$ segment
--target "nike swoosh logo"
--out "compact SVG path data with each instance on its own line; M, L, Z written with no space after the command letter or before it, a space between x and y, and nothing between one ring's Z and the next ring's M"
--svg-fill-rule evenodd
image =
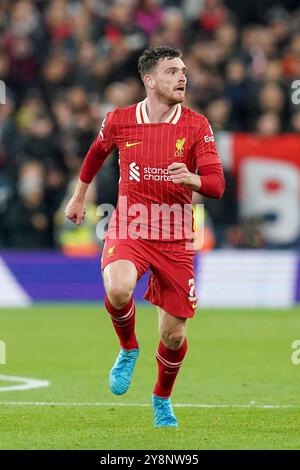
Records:
M142 143L143 142L138 142L130 143L126 142L126 148L129 148L137 145Z
M197 303L193 303L195 304L192 304L192 308L194 309L197 308Z

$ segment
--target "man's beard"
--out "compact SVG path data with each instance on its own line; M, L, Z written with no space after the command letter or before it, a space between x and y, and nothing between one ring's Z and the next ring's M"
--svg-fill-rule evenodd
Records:
M160 99L158 100L162 101L169 106L173 106L184 101L184 94L181 98L174 95L168 94L162 90L158 88L156 91L156 96Z

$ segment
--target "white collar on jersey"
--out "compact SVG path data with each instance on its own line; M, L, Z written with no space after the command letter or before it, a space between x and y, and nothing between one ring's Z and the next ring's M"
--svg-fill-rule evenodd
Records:
M147 97L144 101L137 103L136 110L136 115L137 123L140 124L151 123L151 122L148 116L146 108L146 105ZM177 124L180 118L182 110L181 104L179 103L178 103L175 108L169 116L164 122L166 123Z

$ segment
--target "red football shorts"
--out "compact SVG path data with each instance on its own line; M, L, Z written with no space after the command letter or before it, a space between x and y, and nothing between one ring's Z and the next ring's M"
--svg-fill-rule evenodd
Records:
M150 269L150 276L147 289L144 298L153 304L162 308L168 313L176 317L189 318L193 317L197 303L195 288L194 273L194 255L193 251L180 252L174 251L164 251L160 248L156 247L149 241L140 239L114 240L106 238L101 261L102 272L108 264L118 260L130 260L136 267L138 274L138 279Z

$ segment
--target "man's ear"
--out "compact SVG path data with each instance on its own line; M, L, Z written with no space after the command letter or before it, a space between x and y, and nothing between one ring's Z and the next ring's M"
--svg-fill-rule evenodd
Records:
M153 89L155 85L155 80L153 76L149 74L148 74L144 76L144 82L145 86L151 89Z

